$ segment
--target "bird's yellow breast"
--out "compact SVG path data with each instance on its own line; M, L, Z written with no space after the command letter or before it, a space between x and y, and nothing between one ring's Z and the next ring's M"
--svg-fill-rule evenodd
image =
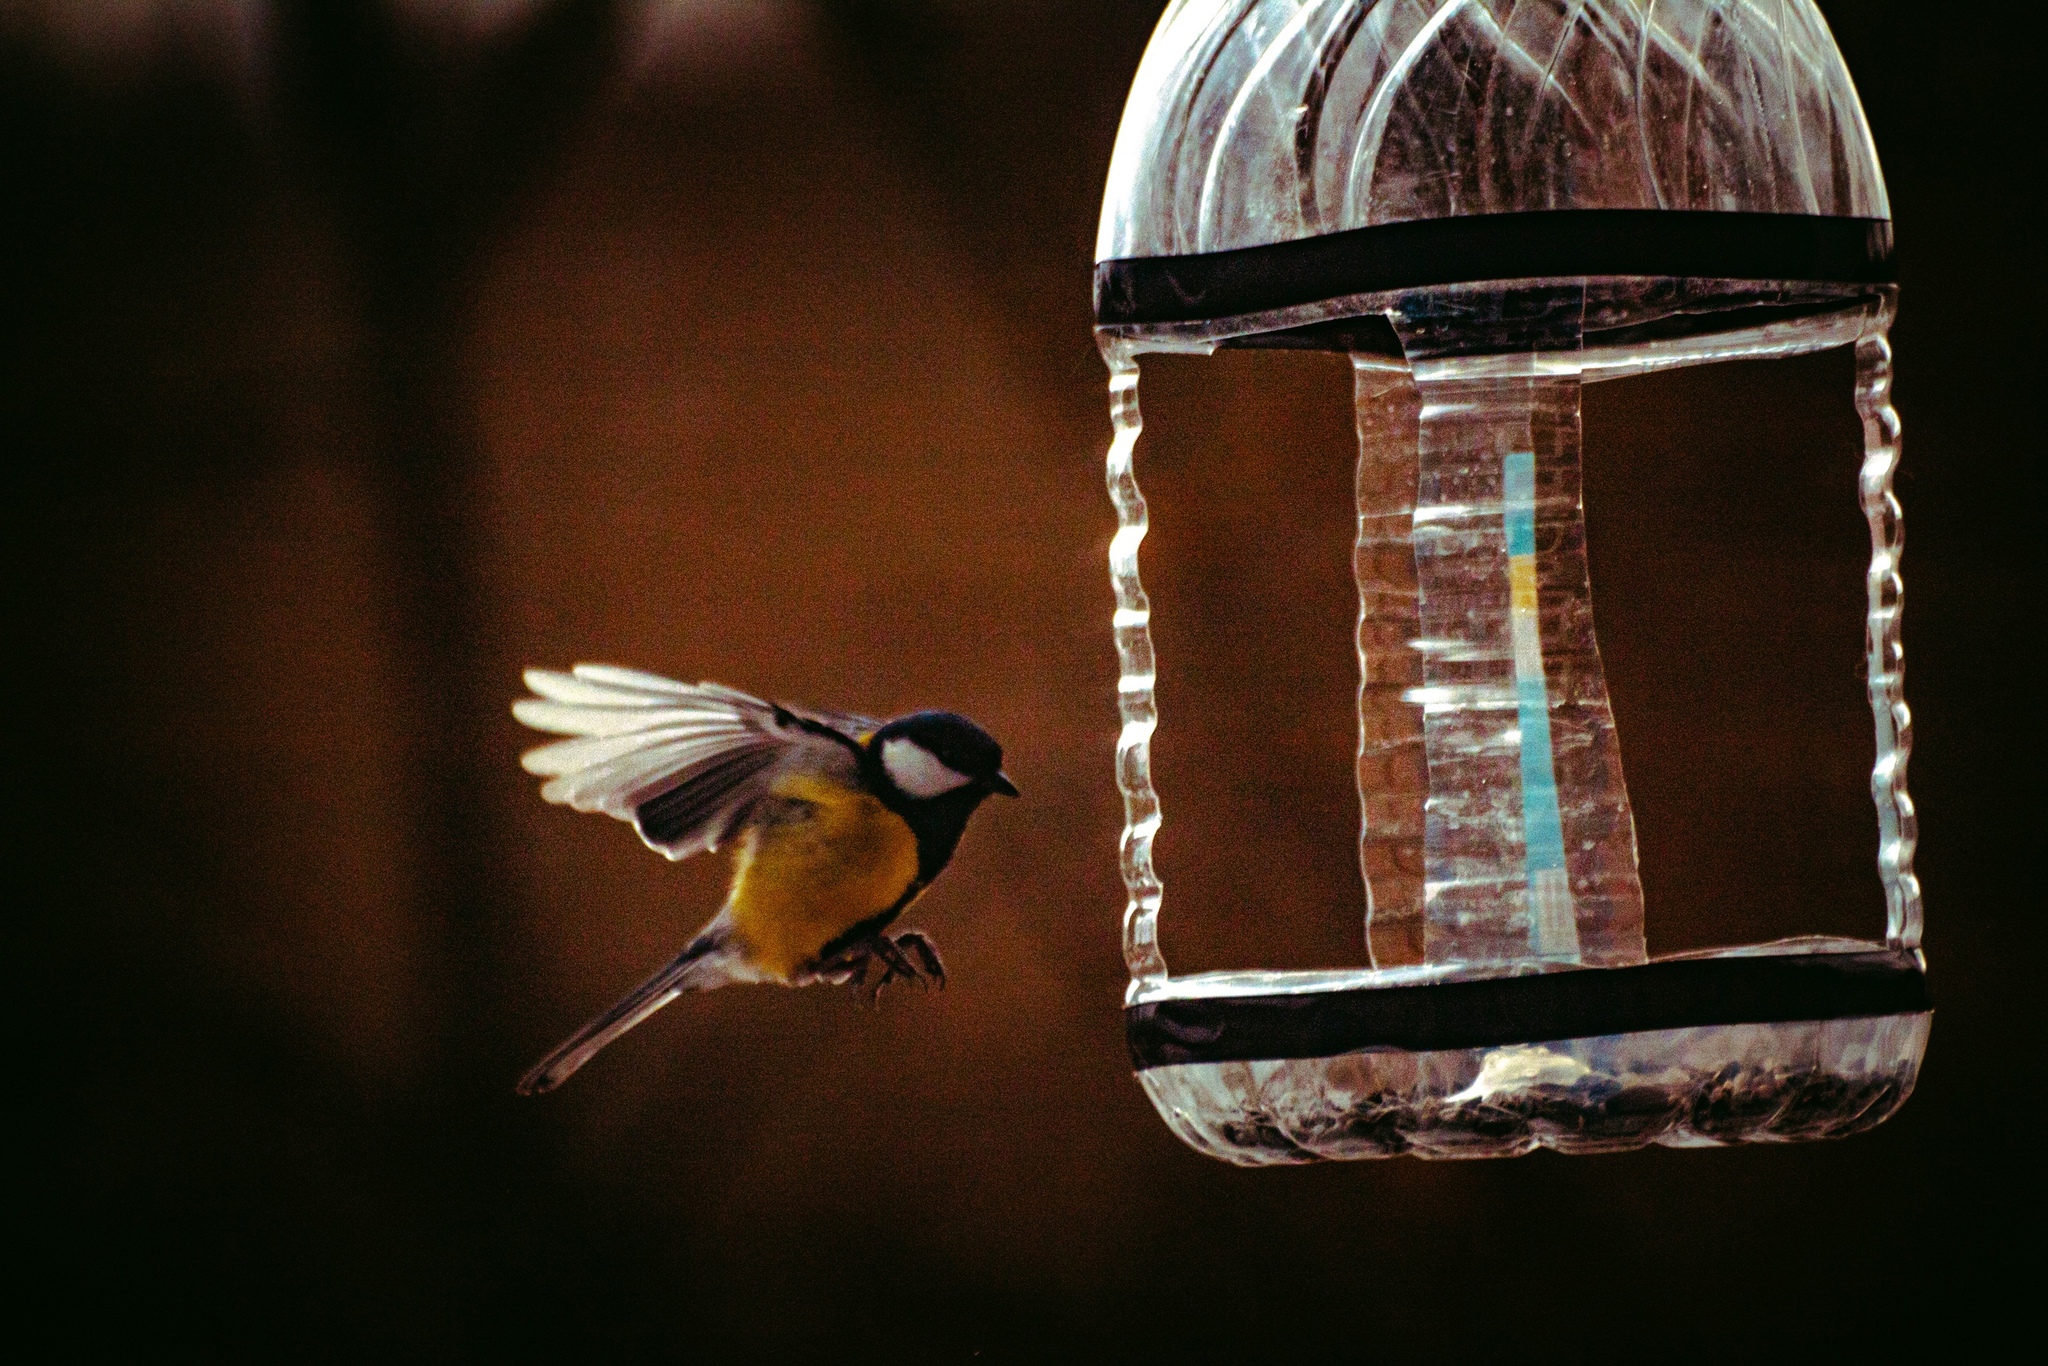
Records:
M751 965L784 981L816 960L821 950L847 930L894 907L916 879L919 861L916 837L907 823L870 794L814 777L798 775L777 780L775 794L802 804L794 818L768 824L751 832L740 850L729 907L734 927L746 945Z

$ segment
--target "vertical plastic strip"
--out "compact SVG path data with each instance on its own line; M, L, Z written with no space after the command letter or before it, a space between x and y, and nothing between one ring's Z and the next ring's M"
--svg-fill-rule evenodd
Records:
M1615 967L1645 961L1643 911L1631 813L1593 623L1580 471L1584 290L1576 281L1518 287L1475 286L1405 294L1390 318L1412 364L1419 397L1418 487L1412 520L1424 682L1407 695L1422 704L1426 761L1424 959L1430 964L1543 961Z
M1580 951L1569 886L1551 742L1548 690L1544 670L1537 586L1535 522L1535 454L1518 450L1503 456L1503 522L1509 566L1511 635L1516 689L1525 867L1530 911L1529 948L1537 958L1579 961Z
M1113 438L1107 457L1106 484L1119 521L1110 545L1109 564L1116 605L1112 623L1120 667L1119 702L1122 725L1116 753L1117 781L1125 802L1126 822L1120 844L1121 871L1128 893L1123 939L1132 996L1166 978L1166 966L1157 941L1157 919L1163 888L1152 864L1152 844L1162 818L1149 767L1149 743L1157 724L1155 655L1149 629L1150 607L1138 571L1138 549L1148 529L1148 510L1134 472L1134 448L1143 426L1138 397L1138 368L1132 350L1120 343L1107 343L1103 351L1111 373L1109 388Z
M1911 715L1903 696L1904 655L1899 632L1904 589L1900 569L1903 546L1903 513L1892 487L1901 452L1901 423L1890 399L1893 360L1887 335L1881 329L1857 342L1856 405L1864 426L1865 454L1859 481L1860 500L1869 525L1872 551L1867 577L1866 643L1868 688L1875 726L1876 754L1870 785L1879 823L1879 869L1887 901L1887 939L1892 946L1915 951L1921 943L1923 916L1920 886L1911 866L1917 839L1917 815L1907 789L1907 767L1912 745Z
M1425 960L1425 824L1429 791L1423 706L1411 694L1424 684L1414 526L1418 481L1419 396L1407 361L1354 354L1354 393L1360 450L1356 481L1357 527L1353 567L1359 595L1356 643L1360 676L1356 779L1361 803L1360 860L1366 903L1365 939L1371 963L1378 969Z

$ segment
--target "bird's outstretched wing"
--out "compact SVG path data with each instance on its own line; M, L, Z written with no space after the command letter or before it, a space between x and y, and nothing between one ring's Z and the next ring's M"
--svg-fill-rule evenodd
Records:
M853 745L880 723L859 716L778 705L715 683L686 684L636 670L601 664L577 664L569 673L529 668L523 678L536 695L514 703L514 716L534 729L571 737L530 750L521 757L525 770L548 778L541 791L544 799L583 811L599 811L633 823L647 844L674 860L715 848L741 826L781 772L838 772L851 781L858 756Z

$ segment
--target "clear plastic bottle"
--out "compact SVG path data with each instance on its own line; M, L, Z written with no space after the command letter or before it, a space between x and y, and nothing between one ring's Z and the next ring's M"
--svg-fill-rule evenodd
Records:
M1682 365L1855 345L1867 450L1861 493L1872 536L1868 630L1888 951L1916 973L1920 917L1905 769L1911 726L1899 689L1897 419L1889 405L1890 221L1882 176L1855 91L1813 0L1597 0L1551 7L1492 0L1178 0L1165 13L1135 80L1112 161L1098 244L1097 318L1116 400L1110 483L1122 525L1112 549L1125 726L1118 770L1129 816L1124 845L1132 1003L1345 990L1645 964L1644 910L1629 801L1596 641L1579 489L1580 393L1585 382ZM1133 460L1140 355L1242 346L1312 347L1352 353L1358 410L1359 776L1369 972L1169 980L1156 931L1163 890L1149 855L1162 812L1148 775L1155 669L1136 557L1146 518ZM1513 1084L1615 1094L1655 1074L1665 1118L1595 1145L1817 1135L1883 1117L1909 1092L1925 1037L1924 1010L1871 1024L1742 1022L1736 1034L1579 1041L1554 1067L1508 1048L1409 1055L1413 1064L1287 1055L1239 1072L1144 1071L1155 1100L1190 1140L1230 1157L1231 1132L1354 1124L1361 1103L1332 1078L1371 1075L1374 1113L1401 1118L1401 1142L1361 1141L1361 1151L1515 1152L1548 1138L1525 1123L1492 1147L1455 1119ZM1860 1109L1803 1120L1799 1135L1675 1118L1716 1086L1777 1096L1831 1047ZM1800 940L1773 953L1849 952Z

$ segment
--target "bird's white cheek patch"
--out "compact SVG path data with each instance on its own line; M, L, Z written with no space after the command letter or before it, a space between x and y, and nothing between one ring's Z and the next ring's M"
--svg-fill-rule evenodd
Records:
M883 742L882 764L891 779L901 791L914 798L931 798L965 785L971 779L949 767L917 743L906 738L898 737Z

